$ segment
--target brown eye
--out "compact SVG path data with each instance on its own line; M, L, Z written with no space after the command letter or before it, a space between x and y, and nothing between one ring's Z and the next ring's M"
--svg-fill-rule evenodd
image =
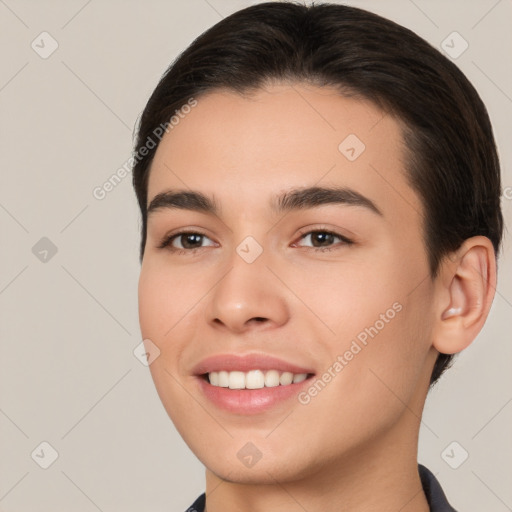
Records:
M181 232L168 236L160 243L159 248L167 248L173 251L191 251L205 247L215 245L206 235L195 232ZM210 242L208 244L204 245L205 240Z
M322 230L318 230L314 231L310 231L302 236L301 240L305 240L309 241L312 245L305 245L313 248L324 249L336 248L332 246L338 242L342 242L337 245L352 244L352 241L345 237L336 233L328 231Z
M179 241L181 245L180 249L181 248L186 249L191 249L196 248L201 246L202 239L205 238L201 235L196 233L189 233L187 234L182 234L178 236L175 240Z

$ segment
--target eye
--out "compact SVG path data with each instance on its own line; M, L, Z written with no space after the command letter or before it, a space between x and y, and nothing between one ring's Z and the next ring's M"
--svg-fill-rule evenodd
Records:
M165 237L158 246L159 249L167 248L172 252L176 252L181 254L193 252L196 250L209 246L217 245L203 233L191 231L183 231L178 233L174 233ZM335 249L340 246L354 244L351 240L340 234L329 230L320 229L303 232L299 240L309 242L309 244L294 243L293 246L301 246L323 251L327 251Z
M176 233L168 236L164 238L158 247L160 249L168 247L171 251L188 252L204 247L203 242L207 239L210 243L205 246L212 246L216 244L204 234L196 232L187 232Z
M340 245L350 245L354 243L351 240L344 236L328 230L316 230L307 232L302 235L300 240L310 241L311 245L305 247L310 247L314 249L323 250L329 250L336 249ZM337 241L342 242L333 246Z

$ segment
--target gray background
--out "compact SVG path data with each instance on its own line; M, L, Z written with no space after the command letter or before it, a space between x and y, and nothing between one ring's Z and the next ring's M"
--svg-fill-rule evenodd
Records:
M180 439L160 403L147 368L132 353L141 340L137 313L138 245L139 215L129 175L101 201L93 197L94 188L103 184L130 157L134 124L165 67L199 34L229 13L256 2L228 0L150 1L92 0L30 1L0 0L0 135L1 141L0 224L2 232L0 258L0 508L2 512L84 511L182 511L203 491L204 469ZM512 511L511 460L512 394L510 324L512 313L512 264L510 236L506 235L501 259L498 290L488 322L474 344L461 357L428 398L420 439L419 459L439 477L453 505L462 511ZM504 185L503 209L509 226L512 219L511 131L512 105L512 4L511 0L445 1L408 0L362 1L345 2L372 10L409 27L437 47L455 30L469 43L469 48L455 60L483 97L492 118L503 167ZM52 48L50 36L38 36L45 30L58 44L58 49L44 60L39 54ZM51 461L51 450L42 443L47 441L59 456L46 470L39 466ZM470 456L456 469L449 467L462 461L466 450ZM46 236L58 250L53 256L48 240Z

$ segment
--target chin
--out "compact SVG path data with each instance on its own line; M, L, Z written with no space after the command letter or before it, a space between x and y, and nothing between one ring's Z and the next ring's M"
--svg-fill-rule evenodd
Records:
M272 462L261 460L251 468L236 466L232 464L218 464L206 465L207 469L221 479L228 482L244 485L261 485L274 484L277 482L284 483L299 480L305 477L306 471L300 471L300 466L294 465L290 460L287 465L290 467L284 468Z
M219 478L226 481L241 484L269 484L293 482L309 478L315 474L321 467L320 461L311 453L305 453L297 450L294 444L285 445L282 441L280 449L275 448L267 443L264 447L264 439L259 444L261 451L257 450L251 443L241 442L237 440L230 446L221 447L217 450L205 450L204 444L199 451L194 446L188 445L207 469Z

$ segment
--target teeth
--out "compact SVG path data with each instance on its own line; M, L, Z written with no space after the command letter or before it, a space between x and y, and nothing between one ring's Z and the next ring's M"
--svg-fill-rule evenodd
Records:
M279 372L276 370L270 370L266 372L265 377L265 387L274 387L279 386L280 382L279 381Z
M282 373L279 380L281 385L290 385L293 381L293 374L290 372L286 372Z
M265 377L262 371L258 370L254 370L246 373L245 378L245 387L248 389L260 389L264 387L264 381Z
M218 372L211 372L214 373L218 373L218 383L217 385L221 387L229 387L229 373L226 371L222 371Z
M223 387L231 389L261 389L264 387L275 387L280 385L284 386L304 381L307 377L307 373L298 374L294 374L290 372L285 372L281 373L276 370L269 370L265 372L261 370L252 370L248 372L234 371L229 372L225 371L214 372L210 372L208 376L210 384L214 386Z
M244 389L246 384L245 379L246 381L244 372L237 371L233 371L229 373L229 388L232 389Z
M303 381L307 378L307 374L295 374L293 377L293 383L299 383Z
M209 378L210 384L211 384L215 386L219 386L219 372L212 372L209 374Z

